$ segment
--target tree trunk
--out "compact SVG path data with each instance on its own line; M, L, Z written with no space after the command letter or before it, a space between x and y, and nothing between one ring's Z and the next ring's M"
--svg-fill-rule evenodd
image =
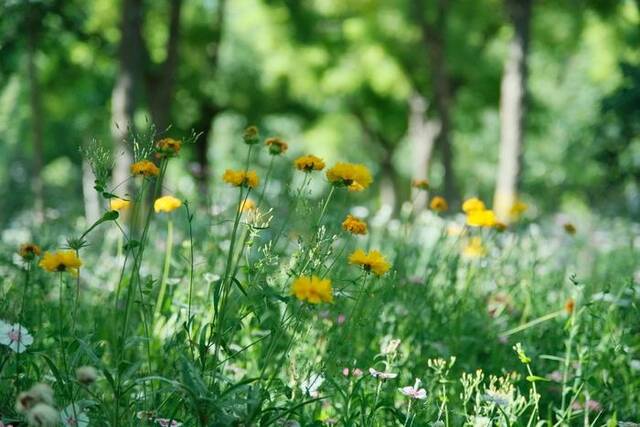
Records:
M139 91L140 53L143 47L142 43L141 30L143 18L143 0L123 0L121 22L121 37L119 51L119 69L112 95L112 135L114 140L115 164L113 175L114 186L122 185L130 176L129 167L133 160L132 149L127 141L130 131L134 128L133 118L135 110L136 95ZM126 193L127 187L120 187Z
M412 149L412 174L413 178L418 180L429 179L429 168L434 148L435 140L440 130L440 126L438 121L434 119L429 119L427 115L428 107L427 102L424 97L416 93L412 95L409 101L409 113L408 134ZM428 196L428 192L417 189L413 189L412 198L416 211L422 210L427 206Z
M195 144L195 154L196 166L194 169L194 174L199 190L200 196L200 201L209 205L209 197L210 191L209 186L211 170L210 160L208 155L209 151L210 135L212 130L213 122L218 114L224 109L211 98L204 93L200 108L200 115L194 126L196 132L202 132L202 134L197 140ZM226 11L226 0L219 0L212 32L211 43L212 48L207 50L207 57L212 70L211 74L214 79L218 72L220 45L222 41Z
M153 122L157 130L161 133L165 132L170 125L172 100L174 91L177 67L179 60L179 51L180 21L182 5L182 0L172 0L170 8L169 27L169 36L166 47L166 57L157 74L149 74L147 77L147 91L149 99L149 106Z
M527 69L527 59L529 44L529 33L532 10L532 0L507 0L506 4L509 17L514 29L514 33L509 45L504 67L501 85L500 114L501 125L499 159L494 198L494 208L499 219L505 222L510 221L510 211L516 200L521 169L523 138L523 129L526 111Z
M29 12L28 21L29 34L27 39L28 47L27 53L29 90L30 98L32 145L33 153L31 182L34 201L34 205L35 221L40 224L44 221L44 201L42 176L43 160L43 120L41 91L35 58L37 51L37 36L40 26L40 17L35 15L39 13L33 9Z
M195 143L195 166L193 169L193 175L197 184L199 196L199 202L204 206L210 206L210 202L209 198L210 192L210 178L211 172L209 158L209 141L213 128L213 122L219 111L212 103L207 103L201 106L199 119L195 124L195 128L196 132L201 132L201 134Z
M435 144L440 153L444 171L444 195L449 200L457 200L457 193L455 175L453 165L453 154L451 138L451 111L453 100L451 79L446 65L446 33L449 4L448 0L436 0L436 18L432 24L427 18L423 0L413 0L421 29L423 44L428 62L431 66L431 83L434 99L434 106L440 122L440 130L436 138Z

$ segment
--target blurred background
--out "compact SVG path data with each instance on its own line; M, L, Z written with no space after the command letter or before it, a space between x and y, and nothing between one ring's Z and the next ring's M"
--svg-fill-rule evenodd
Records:
M0 227L27 213L38 219L83 215L95 219L104 207L93 189L93 177L80 152L97 144L115 153L114 183L127 174L131 133L184 138L199 134L173 165L171 184L188 197L210 204L225 168L240 166L241 131L247 124L259 125L262 136L279 136L291 144L279 176L286 183L291 158L308 152L322 157L330 164L341 159L366 163L376 174L375 186L363 196L368 204L396 209L411 198L411 180L429 178L432 195L444 195L456 211L463 196L478 195L504 213L517 200L526 200L535 215L564 210L595 210L605 215L628 216L640 213L640 0L34 0L0 0Z

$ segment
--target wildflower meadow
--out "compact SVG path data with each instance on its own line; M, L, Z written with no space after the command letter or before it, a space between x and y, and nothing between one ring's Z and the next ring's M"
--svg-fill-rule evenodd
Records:
M640 0L0 0L0 427L640 427Z
M430 208L417 212L409 202L397 218L378 218L357 202L374 180L365 164L344 162L329 165L316 155L288 156L288 144L278 138L264 138L251 126L236 140L237 161L219 177L222 186L213 212L204 211L174 190L167 172L191 140L131 136L135 154L128 179L113 188L102 178L111 175L112 156L97 146L84 152L93 169L103 215L94 223L43 225L18 246L4 245L0 333L0 411L4 425L67 426L111 425L214 426L284 425L441 426L487 426L634 425L640 403L640 378L637 227L632 234L625 224L604 222L588 225L527 219L527 204L520 200L512 207L509 227L478 197L469 198L460 206L449 206L441 196L431 197ZM291 178L277 194L271 191L277 171L287 169ZM603 242L590 241L582 227L595 227ZM433 190L426 181L413 183L417 191Z

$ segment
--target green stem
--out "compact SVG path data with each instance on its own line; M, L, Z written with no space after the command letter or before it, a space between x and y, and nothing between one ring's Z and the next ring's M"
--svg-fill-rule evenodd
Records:
M30 280L30 272L32 264L30 260L25 271L25 280L19 317L19 323L20 327L24 327L24 312L26 304L26 298ZM20 380L19 375L20 369L21 355L20 348L18 345L18 350L16 354L15 378L16 396L20 391Z
M269 164L266 176L265 177L265 181L260 195L258 200L256 204L256 208L257 210L260 206L266 192L270 177L272 172L274 161L276 156L272 155Z
M189 236L190 246L190 261L189 282L188 305L187 329L187 333L189 341L189 345L192 357L194 356L193 341L191 335L191 321L192 301L194 278L194 252L193 243L192 216L190 212L188 203L185 203L185 207L188 221Z
M171 258L172 254L173 238L173 223L171 219L169 219L167 225L167 234L165 254L164 264L162 277L154 314L154 319L158 317L162 310L166 289L170 268Z

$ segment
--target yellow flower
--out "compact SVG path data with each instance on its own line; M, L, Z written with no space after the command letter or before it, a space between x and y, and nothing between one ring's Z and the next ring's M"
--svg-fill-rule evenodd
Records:
M359 192L367 188L373 181L371 174L368 168L362 164L342 163L338 163L326 172L326 175L330 183L339 187L347 187L351 191Z
M576 227L571 223L565 223L563 226L564 229L567 234L571 235L575 235L577 230L576 231Z
M436 196L434 197L433 197L430 203L430 208L435 211L438 212L444 212L448 210L448 205L447 200L440 196Z
M19 253L22 258L26 260L31 260L37 256L41 255L41 250L39 246L35 244L31 243L26 243L21 245L19 249Z
M471 238L467 244L463 249L462 253L464 257L471 258L478 258L486 256L486 249L483 244L481 238L476 236Z
M292 294L301 301L305 301L315 305L324 302L329 303L333 301L332 286L330 279L322 279L316 276L302 276L295 280L292 285Z
M170 196L164 196L159 198L155 200L154 205L154 209L156 213L162 212L166 212L168 213L174 210L179 208L182 204L181 200L169 195Z
M236 171L228 169L225 172L223 176L223 181L237 187L243 186L244 187L254 188L258 186L259 182L259 178L255 171Z
M253 145L258 143L259 141L259 132L257 127L255 126L249 126L244 130L243 137L244 142L248 145Z
M131 171L133 175L140 175L149 177L150 176L155 176L159 175L160 171L156 165L150 161L146 160L142 160L131 165Z
M181 141L170 138L166 138L159 140L156 144L156 157L161 159L162 158L174 157L178 155L182 145Z
M298 158L294 161L295 166L298 170L306 172L317 171L323 170L325 167L324 161L320 158L313 155L306 155Z
M346 231L355 235L367 235L367 224L362 220L349 214L343 222L341 227Z
M474 198L467 199L463 204L462 207L463 212L467 213L467 214L474 211L482 211L486 209L485 204L479 199L474 197Z
M391 265L379 251L375 250L366 253L363 249L358 249L352 253L349 258L349 263L355 265L360 265L365 271L370 272L370 271L379 276L383 275L385 273L390 269Z
M110 209L114 211L122 211L127 210L130 206L131 202L127 200L121 199L116 197L110 199Z
M46 252L38 265L45 270L51 272L69 272L76 275L78 270L82 263L74 250L62 250L61 251L51 252Z
M467 225L474 227L492 227L496 225L497 221L495 214L492 210L472 210L467 215Z
M424 179L414 179L412 182L412 187L421 190L425 190L425 191L429 189L429 184L428 180Z
M286 152L288 148L288 144L281 139L277 137L271 137L266 140L264 144L268 146L269 152L272 155L278 155L282 154Z
M520 200L516 200L510 210L510 214L511 218L516 219L516 220L520 218L524 212L526 212L528 208L527 204Z
M251 199L247 199L242 202L240 209L241 212L249 212L255 210L257 207L255 202Z

